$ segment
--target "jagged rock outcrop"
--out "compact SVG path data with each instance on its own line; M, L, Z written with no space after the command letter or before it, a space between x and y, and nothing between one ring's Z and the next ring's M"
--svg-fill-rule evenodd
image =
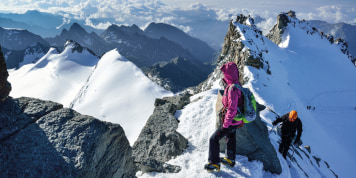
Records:
M263 50L257 51L258 50L253 51L246 47L245 46L241 39L242 36L246 31L242 29L242 31L237 30L237 28L234 23L240 23L240 24L248 26L256 33L257 37L262 37L262 31L258 30L254 23L254 19L249 16L245 16L241 14L236 18L235 22L233 22L231 19L227 35L225 37L222 52L218 60L218 64L220 62L228 56L229 59L231 59L230 62L235 62L238 66L241 75L243 72L243 67L246 65L252 66L258 68L262 68L264 67L262 55ZM249 43L253 44L253 41L249 41ZM263 38L262 39L263 42Z
M181 109L190 102L188 93L183 95L182 96L170 97L166 97L162 99L156 99L155 104L155 108L153 114L149 118L145 126L142 130L138 138L133 146L133 154L135 161L138 165L142 172L149 172L153 171L160 172L178 172L182 169L178 166L171 165L163 163L181 154L187 146L188 140L175 130L179 127L178 126L179 122L174 115L176 111Z
M287 13L282 13L277 16L277 24L273 26L273 27L270 31L270 33L265 36L270 39L273 42L277 44L277 45L281 43L282 39L281 40L281 35L283 34L285 29L290 21L291 20L287 17L289 16L293 18L296 18L295 13L294 11L290 11Z
M254 19L249 16L245 16L241 14L237 17L234 23L231 19L229 29L226 35L222 51L220 56L218 60L218 66L220 66L227 61L223 59L228 59L228 62L235 62L239 69L240 75L242 77L244 65L247 65L255 67L259 69L264 67L268 69L268 64L266 65L263 60L263 52L267 52L266 50L262 49L251 50L241 39L244 34L247 30L237 28L235 22L246 26L246 28L255 32L257 38L263 43L264 43L262 36L262 31L259 30L254 23ZM254 41L248 41L249 45L253 46ZM240 83L244 79L240 77Z
M132 149L120 125L104 122L89 116L82 115L71 109L65 108L60 104L53 102L30 98L22 98L14 99L10 98L0 104L0 177L135 177L136 169L132 157Z
M1 50L1 45L0 47L0 103L6 100L11 90L11 85L7 80L8 76L9 76L7 69L7 65L6 64L5 59Z
M197 93L208 90L210 89L213 83L212 81L220 80L223 76L222 72L218 69L227 62L235 62L239 69L239 77L240 83L244 84L248 79L243 76L244 71L243 70L246 65L265 70L267 74L271 74L268 62L263 59L263 54L268 53L268 49L259 49L256 43L260 43L264 44L264 38L261 31L256 27L254 23L254 19L249 16L245 16L240 14L235 21L231 20L228 31L225 38L222 51L217 61L217 66L212 74L209 75L208 79L203 82L197 86L190 88L192 94ZM246 33L252 31L255 33ZM253 47L253 49L249 48ZM247 37L245 36L250 35ZM241 24L241 26L238 25Z
M282 170L276 151L270 141L268 134L268 130L266 124L260 119L259 112L266 108L262 105L258 104L257 111L257 116L256 120L243 126L236 131L236 137L237 141L236 154L241 155L247 156L249 160L258 160L262 162L264 167L264 170L279 174L283 171ZM219 90L218 94L216 106L216 111L220 111L223 107L221 100L223 94L223 90ZM226 144L224 138L220 142L220 148L221 152L225 152ZM216 118L217 128L221 127L221 119L218 112L216 113L217 117Z
M69 47L67 46L71 46L72 52L72 53L76 52L81 53L84 51L82 50L87 50L88 52L94 56L96 56L94 52L90 49L85 47L83 47L78 43L72 40L67 40L65 44L64 43L64 48Z

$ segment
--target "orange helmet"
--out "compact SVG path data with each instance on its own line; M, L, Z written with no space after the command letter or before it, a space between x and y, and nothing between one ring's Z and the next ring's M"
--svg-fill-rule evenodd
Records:
M298 116L296 111L294 110L292 110L289 114L289 119L291 122L295 121Z

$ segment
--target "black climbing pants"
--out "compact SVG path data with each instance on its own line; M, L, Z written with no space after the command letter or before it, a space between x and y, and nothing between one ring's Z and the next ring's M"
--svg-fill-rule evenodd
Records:
M209 155L208 159L209 163L211 163L215 164L220 162L220 158L219 155L220 151L220 147L219 140L226 136L227 150L227 158L231 160L235 160L236 148L236 130L238 126L231 126L227 129L223 129L223 127L220 128L216 130L214 134L210 137L209 144Z
M291 143L292 142L292 138L289 136L282 136L280 145L279 146L279 152L282 153L283 157L286 159L287 154Z

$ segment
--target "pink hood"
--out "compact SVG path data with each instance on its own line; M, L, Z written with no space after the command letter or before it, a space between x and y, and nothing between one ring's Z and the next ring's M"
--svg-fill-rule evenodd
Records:
M235 83L236 84L240 84L238 83L239 77L239 72L236 64L232 62L229 62L225 64L219 69L223 72L224 76L223 81L224 79L228 86Z
M236 64L232 62L229 62L225 64L219 69L223 72L224 76L223 80L224 80L227 85L225 89L224 94L222 99L222 103L227 110L224 121L223 126L224 128L228 128L229 126L233 126L238 125L242 123L242 121L234 121L234 117L236 116L237 112L237 107L239 106L243 106L243 102L242 95L241 91L235 87L230 88L231 83L232 84L236 84L240 85L239 81L239 72Z

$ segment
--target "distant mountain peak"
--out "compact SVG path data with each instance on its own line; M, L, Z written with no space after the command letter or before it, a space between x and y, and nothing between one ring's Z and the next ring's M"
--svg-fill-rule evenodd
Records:
M162 36L163 37L180 45L189 50L190 53L197 59L203 62L203 63L207 62L209 63L213 61L213 57L215 52L208 44L187 34L183 31L178 28L168 24L161 23L157 23L151 22L144 31L145 35L151 38L156 39L162 39Z
M27 10L25 14L40 14L41 12L37 10Z
M71 32L86 33L87 33L83 27L82 27L77 23L73 23L69 30Z
M135 34L133 33L143 34L143 32L137 25L133 24L132 26L128 26L112 24L112 25L107 28L107 31L112 31L124 33L129 34Z

